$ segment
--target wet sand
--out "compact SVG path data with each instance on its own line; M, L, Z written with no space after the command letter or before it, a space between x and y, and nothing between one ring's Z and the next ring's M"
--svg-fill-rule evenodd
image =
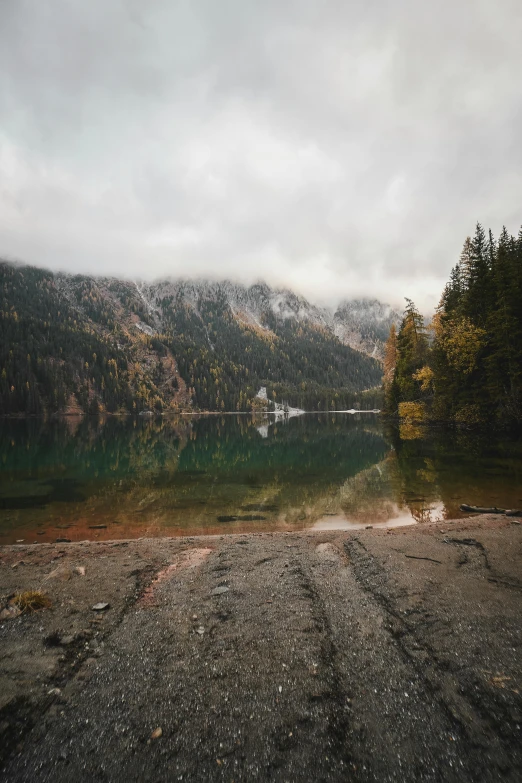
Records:
M306 781L518 781L522 775L522 525L503 516L487 516L391 530L333 531L9 546L0 549L0 591L3 609L15 592L44 589L53 607L0 622L0 746L3 781ZM109 603L107 610L92 610L98 602Z

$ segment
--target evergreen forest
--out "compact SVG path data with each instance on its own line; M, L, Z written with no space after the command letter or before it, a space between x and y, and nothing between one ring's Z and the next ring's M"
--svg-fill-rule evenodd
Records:
M412 301L408 299L399 331L392 327L386 347L384 366L385 411L389 415L399 415L404 422L439 421L471 426L493 425L502 428L520 427L522 418L522 227L517 237L511 236L504 227L497 240L478 223L474 236L466 239L458 262L453 269L432 322L428 326Z

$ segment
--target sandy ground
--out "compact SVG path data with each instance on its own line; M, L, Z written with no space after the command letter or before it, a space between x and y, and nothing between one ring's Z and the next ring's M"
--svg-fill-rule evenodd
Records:
M6 547L0 550L1 609L18 590L43 589L52 600L52 608L1 621L0 714L1 780L37 782L124 781L402 781L520 781L522 777L522 558L522 525L504 517L491 516L385 531L268 534ZM106 601L110 608L97 612L92 606Z

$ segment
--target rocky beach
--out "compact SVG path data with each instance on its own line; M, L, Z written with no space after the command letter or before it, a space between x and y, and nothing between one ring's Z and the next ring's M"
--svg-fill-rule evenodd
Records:
M522 678L521 565L522 528L517 520L490 515L392 530L335 531L5 546L0 550L1 620L0 737L4 781L265 781L517 781L521 773ZM20 614L14 597L29 590L44 592L51 607Z

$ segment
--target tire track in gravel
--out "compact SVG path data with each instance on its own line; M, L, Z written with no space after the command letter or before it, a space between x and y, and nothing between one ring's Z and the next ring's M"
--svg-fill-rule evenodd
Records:
M335 668L329 628L317 593L293 551L291 559L269 540L227 545L190 569L190 552L176 559L176 568L167 566L153 583L153 596L131 607L107 641L107 651L81 692L65 703L62 713L47 720L34 735L32 747L8 765L5 780L64 783L74 779L94 781L233 780L330 781L347 780L343 738L345 727L341 704L340 678ZM163 736L151 741L151 733L161 727ZM228 590L213 594L217 586Z
M426 604L414 610L401 610L400 606L404 596L399 588L391 582L384 568L357 537L345 542L345 549L349 554L357 583L383 610L388 631L400 653L414 670L430 696L433 705L446 715L451 727L452 735L461 747L459 754L461 763L471 780L518 780L517 763L512 755L519 741L512 732L506 733L503 719L499 714L503 705L494 703L494 694L485 690L481 681L474 675L470 681L466 671L449 667L447 659L438 649L437 642L453 630L445 626L440 612L430 610ZM475 571L490 568L484 546L465 541L461 545L477 548L477 557L471 565ZM456 567L463 566L460 561Z
M350 779L367 783L378 780L404 783L422 781L461 781L463 771L455 734L455 723L433 706L431 695L396 643L387 626L387 619L380 604L358 582L349 548L338 550L337 563L331 558L325 559L317 546L313 578L324 604L337 654L337 666L346 698L347 728L344 745L351 750Z

